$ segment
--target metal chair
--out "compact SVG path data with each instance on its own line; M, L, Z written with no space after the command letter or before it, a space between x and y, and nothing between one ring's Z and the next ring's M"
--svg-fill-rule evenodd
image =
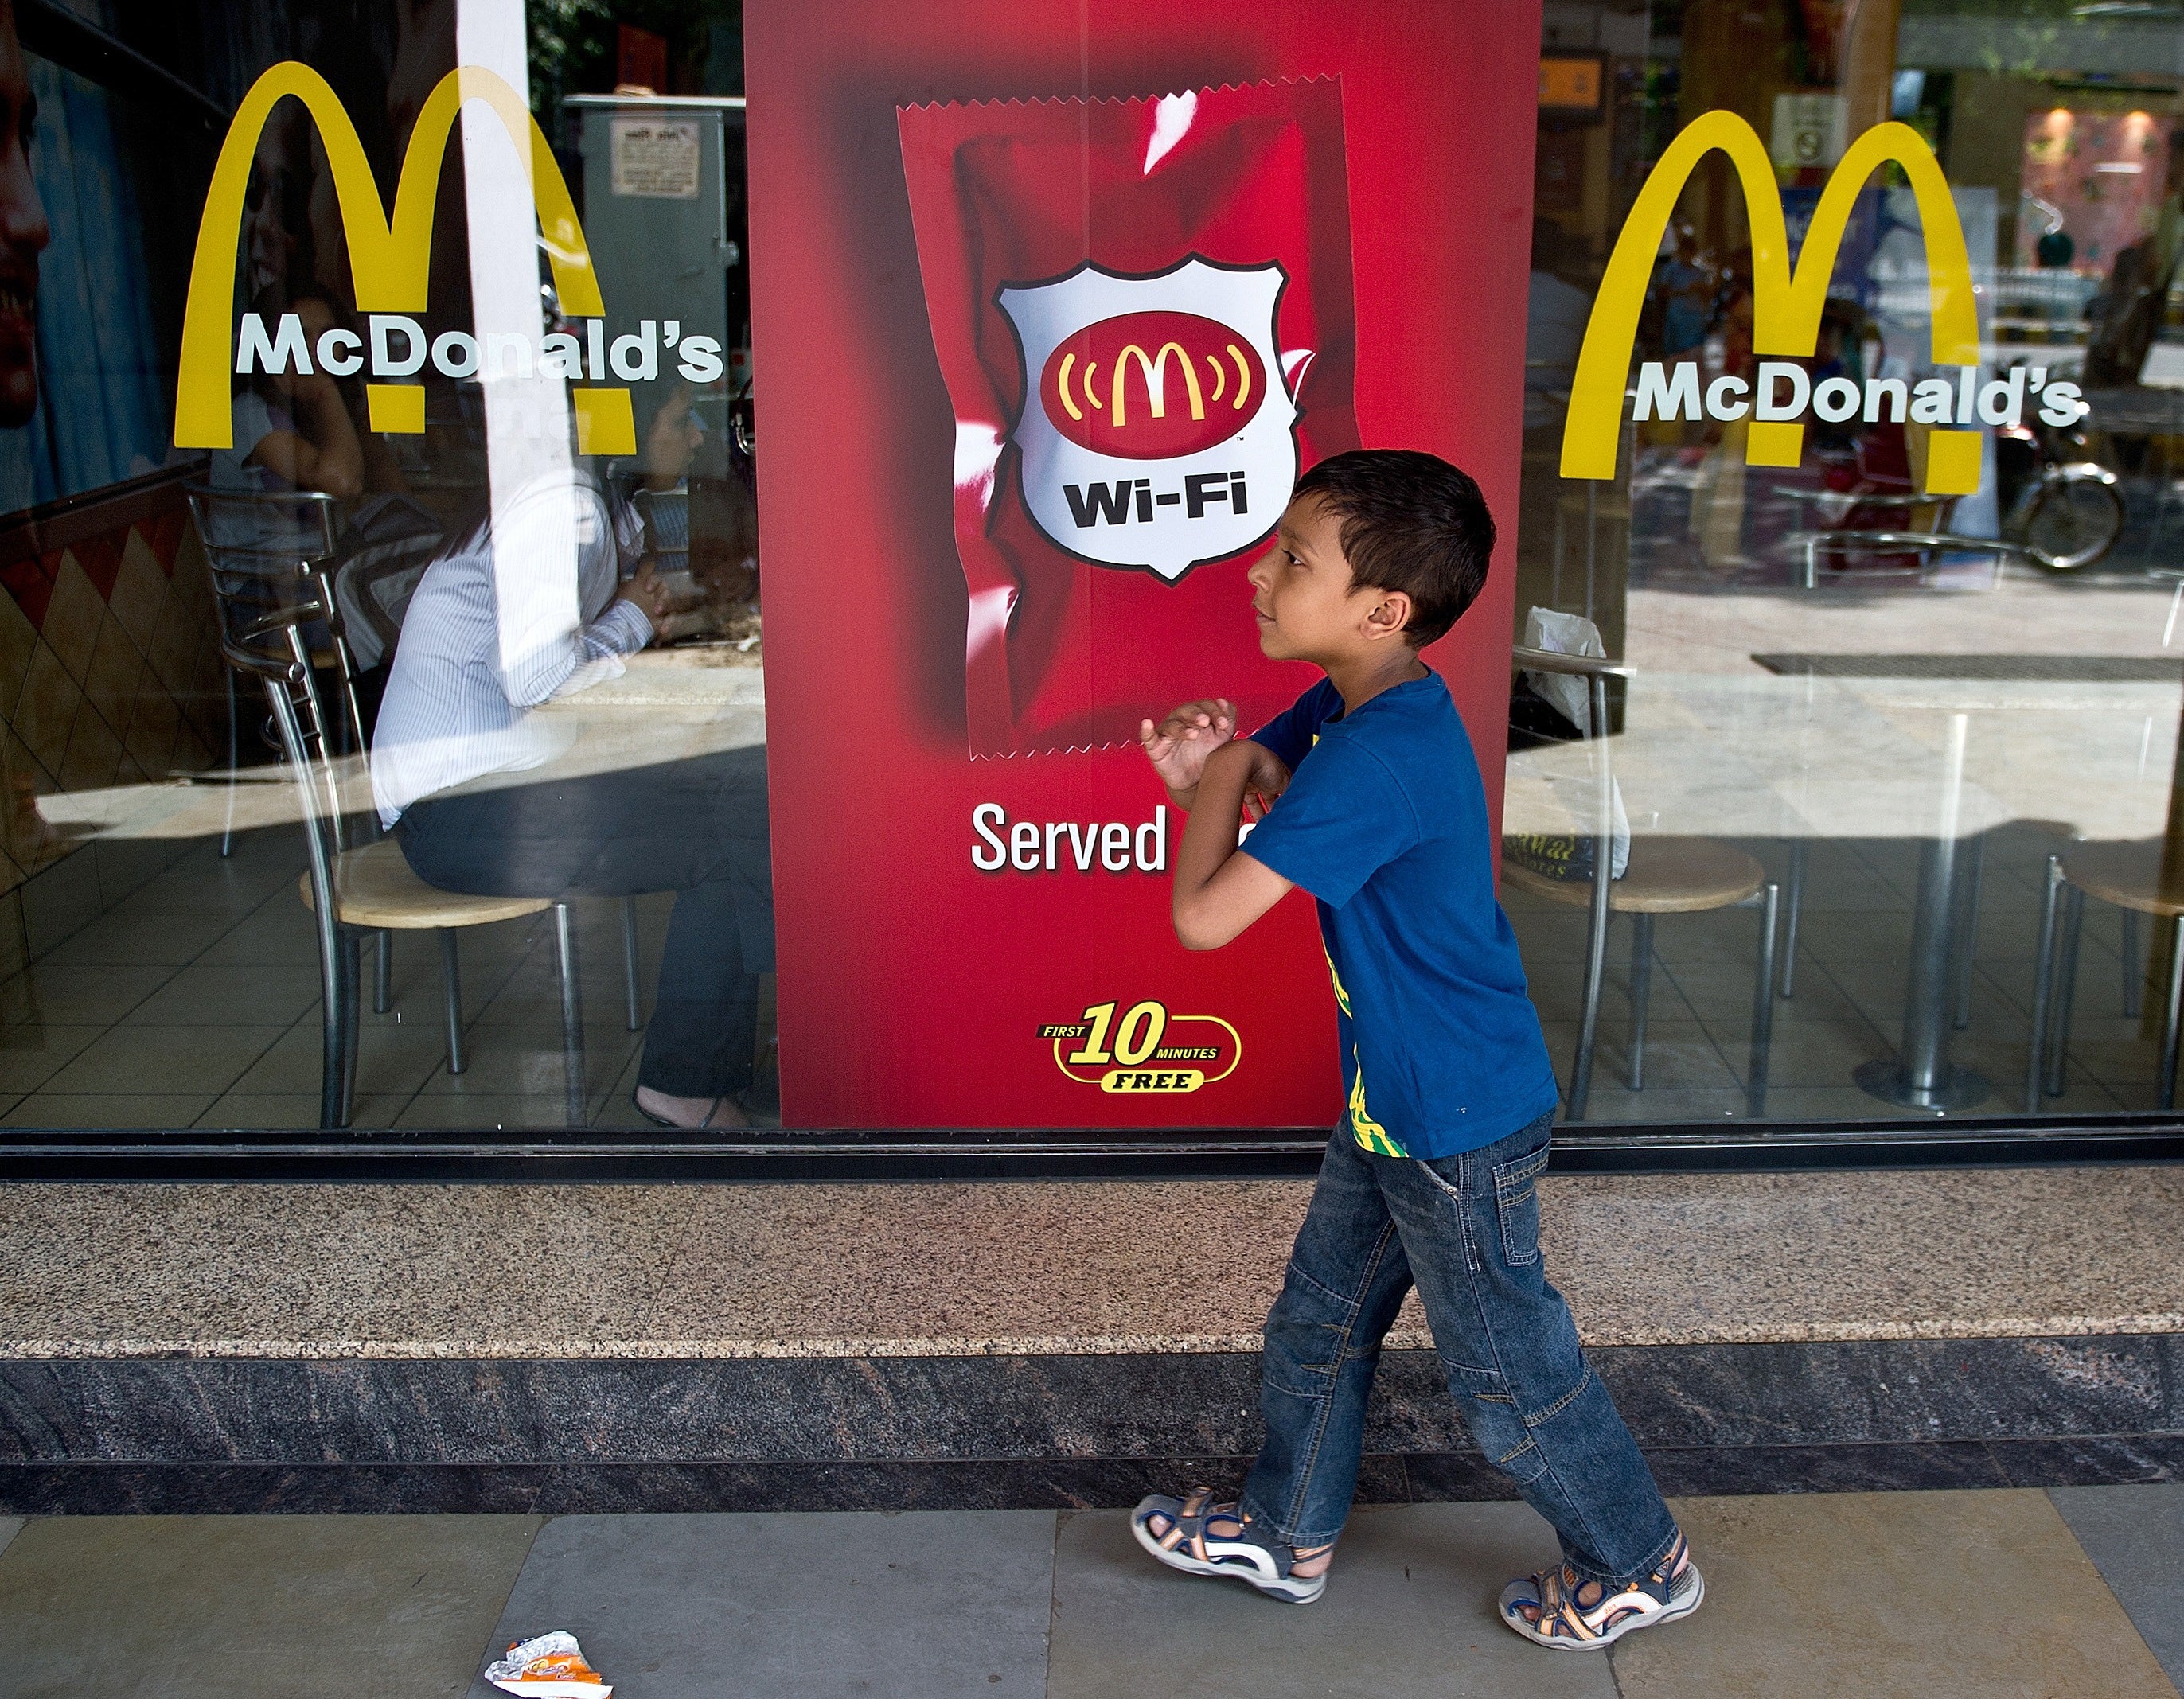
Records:
M392 659L409 604L426 571L447 542L443 533L401 538L348 554L332 576L333 588L343 618L343 640L353 649L352 662L368 667ZM643 1029L638 983L638 946L636 898L627 897L621 905L621 950L626 985L626 1027L631 1033ZM388 1012L383 973L375 1004L375 1013ZM387 941L383 937L382 962Z
M242 627L293 602L298 593L328 606L335 605L330 582L337 548L339 510L337 498L319 491L226 487L194 481L186 484L186 493L212 577L226 639ZM330 646L320 642L335 630L331 627L313 634L312 666L336 676L343 693L342 733L350 749L363 747L361 716L350 681L355 670L342 652L342 639L336 636ZM231 855L240 751L239 708L233 669L226 676L228 721L228 793L220 855Z
M355 1100L360 937L368 931L381 937L374 1006L382 1013L390 1005L388 933L395 930L437 932L442 947L450 1072L465 1070L458 930L554 911L568 1121L582 1125L588 1110L575 932L570 905L546 899L479 897L442 891L412 873L395 842L357 829L356 820L371 821L367 760L353 688L354 674L325 558L299 551L214 563L224 655L233 670L260 680L298 798L309 856L299 893L317 918L324 1033L320 1126L348 1126ZM325 633L344 705L339 739L325 705L312 639ZM360 806L348 805L351 788L361 785ZM336 745L352 738L345 757Z
M1839 556L1853 554L1914 555L1923 573L1942 552L1977 551L2006 556L2022 552L2000 538L1960 537L1944 530L1958 498L1915 492L1859 491L1848 493L1777 486L1771 492L1776 498L1799 504L1812 503L1824 522L1830 505L1839 504L1846 515L1862 507L1903 511L1904 521L1898 526L1848 528L1822 524L1800 526L1784 540L1796 543L1802 551L1798 587L1808 591L1818 588L1819 556L1823 551Z
M2184 867L2170 867L2163 843L2080 843L2047 858L2025 1098L2025 1113L2039 1112L2042 1097L2062 1095L2086 898L2089 894L2121 909L2125 923L2122 943L2123 1007L2127 1018L2138 1016L2141 975L2137 919L2142 914L2170 922L2171 936L2159 1073L2159 1107L2174 1108L2178 1069L2181 1015L2184 1015Z
M1747 1093L1748 1111L1754 1118L1764 1114L1773 1013L1775 941L1780 889L1755 858L1728 844L1702 838L1633 838L1624 876L1613 878L1613 785L1607 710L1607 681L1635 677L1630 667L1597 658L1517 647L1513 653L1517 668L1581 677L1588 682L1590 725L1585 727L1596 790L1591 877L1585 881L1555 879L1505 859L1502 875L1510 886L1553 903L1588 908L1590 916L1580 1034L1566 1104L1568 1120L1582 1121L1588 1109L1611 914L1628 912L1633 922L1629 1085L1642 1089L1644 1041L1653 952L1653 922L1658 915L1756 906L1761 919Z

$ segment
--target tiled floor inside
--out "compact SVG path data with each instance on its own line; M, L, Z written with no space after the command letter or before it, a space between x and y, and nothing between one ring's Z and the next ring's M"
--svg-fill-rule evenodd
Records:
M249 1128L316 1126L322 1038L316 932L297 886L304 866L301 830L270 827L237 834L230 857L205 838L0 984L0 1122L14 1126ZM461 1075L448 1071L438 949L431 933L396 936L391 1011L370 1013L371 945L365 944L357 1127L559 1126L566 1120L565 1077L551 915L464 929L460 942L469 1053ZM595 1125L642 1127L630 1100L642 1034L627 1030L620 906L604 900L577 904L588 1100ZM640 1008L649 1011L671 895L638 900Z
M1766 1109L1770 1119L1871 1119L1912 1113L1863 1091L1852 1077L1860 1064L1894 1056L1903 1038L1919 854L1915 840L1825 838L1811 841L1791 997L1774 999ZM1707 1121L1746 1116L1760 918L1753 908L1659 916L1640 1091L1629 1089L1631 922L1619 914L1613 919L1589 1119L1596 1121ZM2063 835L2020 824L1997 828L1986 839L1965 1025L1947 1040L1950 1061L1985 1078L1990 1093L1965 1114L2015 1113L2024 1096L2046 856L2065 847ZM2091 900L2086 909L2063 1094L2042 1099L2047 1111L2100 1112L2155 1106L2160 988L2147 986L2137 1017L2126 1017L2121 911ZM1507 888L1503 892L1560 1078L1568 1085L1580 1026L1585 913ZM1729 839L1756 857L1787 890L1789 849L1780 840ZM2142 925L2134 958L2142 981L2148 975L2150 931Z
M347 1699L359 1692L493 1699L479 1671L515 1639L567 1629L623 1699L971 1696L1100 1699L1140 1691L1256 1699L1307 1696L1763 1696L2176 1699L2184 1647L2170 1603L2184 1552L2184 1485L2075 1489L1696 1499L1675 1506L1708 1580L1706 1603L1691 1620L1631 1635L1603 1656L1546 1652L1497 1625L1491 1601L1507 1578L1552 1560L1547 1526L1514 1502L1361 1509L1350 1524L1327 1595L1306 1610L1160 1568L1134 1545L1123 1512L1009 1512L569 1517L86 1518L0 1524L0 1624L10 1695L48 1699L94 1693L181 1698Z
M239 834L225 860L211 838L192 841L159 872L84 916L0 988L0 1121L18 1127L276 1128L316 1125L320 1043L316 934L298 892L301 832L266 827ZM462 1075L448 1071L437 949L428 934L396 939L392 1011L363 1016L359 1127L559 1126L566 1116L553 938L543 918L466 929L460 937L470 1060ZM1833 838L1812 842L1792 997L1776 1000L1767 1113L1785 1119L1867 1118L1905 1113L1860 1090L1851 1077L1858 1064L1891 1054L1901 1033L1919 848L1913 840ZM1753 910L1662 916L1658 921L1643 1089L1627 1089L1630 922L1614 921L1591 1111L1593 1121L1702 1121L1744 1117L1758 920ZM2043 865L2062 837L2020 823L1987 838L1966 1029L1953 1035L1952 1056L1992 1083L1990 1097L1968 1112L2014 1112L2022 1098ZM2065 1090L2048 1108L2098 1111L2153 1106L2159 1015L2126 1018L2120 911L2087 905ZM604 900L577 905L590 1115L595 1125L641 1127L630 1100L642 1036L627 1030L619 906ZM1560 1077L1568 1081L1580 1011L1585 916L1511 890L1506 895ZM647 1011L671 896L640 899L638 989ZM1740 839L1778 880L1787 878L1788 848L1781 840Z

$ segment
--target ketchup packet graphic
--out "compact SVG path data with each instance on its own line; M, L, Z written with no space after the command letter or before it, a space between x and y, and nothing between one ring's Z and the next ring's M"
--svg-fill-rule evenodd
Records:
M1353 405L1354 326L1340 81L1326 79L1202 89L1157 97L956 103L900 108L898 120L929 320L956 419L954 526L969 595L965 661L972 755L1047 753L1120 743L1185 697L1216 691L1236 698L1245 724L1288 705L1300 681L1259 654L1245 572L1272 533L1301 469L1358 444Z

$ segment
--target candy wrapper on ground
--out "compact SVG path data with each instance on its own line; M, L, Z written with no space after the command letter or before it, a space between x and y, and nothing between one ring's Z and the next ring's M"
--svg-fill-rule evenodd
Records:
M1318 80L1204 89L1141 98L972 103L900 108L898 120L930 326L956 417L953 520L969 597L965 666L972 755L1035 755L1121 743L1183 698L1217 691L1235 699L1247 725L1288 705L1301 681L1259 655L1245 571L1268 539L1301 469L1357 445L1348 205L1340 82Z
M512 1646L504 1657L488 1666L484 1673L486 1680L507 1692L530 1699L606 1699L614 1691L585 1661L574 1635L557 1630Z

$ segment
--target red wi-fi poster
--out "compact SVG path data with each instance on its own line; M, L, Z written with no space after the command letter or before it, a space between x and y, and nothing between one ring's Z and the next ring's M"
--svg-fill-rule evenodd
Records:
M1331 1124L1340 1107L1332 1005L1309 900L1298 893L1228 950L1194 955L1173 939L1166 873L1183 826L1130 739L1140 718L1201 694L1234 697L1250 725L1284 706L1314 676L1258 655L1245 579L1302 467L1354 445L1426 448L1475 474L1504 529L1487 593L1427 658L1446 676L1497 795L1506 718L1538 31L1536 6L1464 12L1383 0L1347 5L1031 0L916 6L746 0L745 17L758 450L784 1122L792 1127L1292 1128Z

